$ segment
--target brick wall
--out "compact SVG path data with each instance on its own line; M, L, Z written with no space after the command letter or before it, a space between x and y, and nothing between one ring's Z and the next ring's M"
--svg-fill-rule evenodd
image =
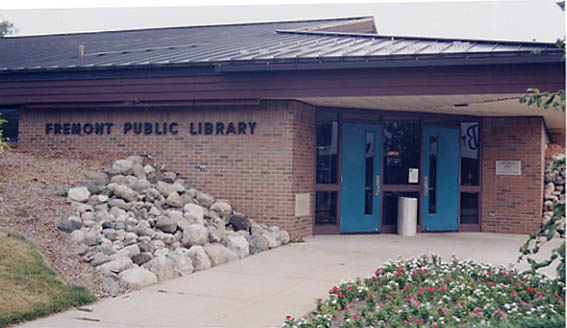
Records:
M294 225L296 230L296 234L302 236L312 235L313 230L315 199L314 185L315 183L315 170L316 154L315 150L316 144L316 125L315 110L313 107L299 103L291 103L291 107L294 111L295 115L294 133L293 172L293 193L309 193L310 203L310 210L311 216L295 217Z
M218 199L226 199L238 210L258 221L271 225L276 224L289 231L292 237L311 235L312 216L295 218L295 192L310 192L313 199L313 189L315 150L315 126L314 109L301 103L285 101L266 101L258 105L235 106L177 109L128 109L68 110L61 109L43 110L21 109L18 146L22 148L44 148L62 151L66 150L91 152L108 151L126 154L143 153L151 155L155 161L166 165L166 169L177 171L187 181L192 183L198 188L213 195ZM213 135L190 135L189 123L206 122L223 122L226 126L230 122L256 122L254 134L250 136L250 128L246 130L247 134ZM65 123L112 122L111 133L83 135L45 134L46 123ZM123 129L126 122L178 122L177 134L135 134L131 131L125 135Z
M543 194L543 165L544 155L543 134L544 132L542 118L484 118L482 129L483 150L482 177L482 232L499 232L525 234L539 229L542 218L541 214ZM521 160L522 170L522 176L497 176L495 172L497 160Z

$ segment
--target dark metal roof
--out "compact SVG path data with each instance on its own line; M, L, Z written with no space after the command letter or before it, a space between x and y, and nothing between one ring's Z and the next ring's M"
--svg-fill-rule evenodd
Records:
M219 25L122 31L0 38L0 73L8 73L36 71L97 70L127 68L183 67L212 66L217 71L280 69L300 69L383 66L478 64L483 63L522 63L560 61L563 54L553 43L465 40L386 36L375 34L328 32L313 31L314 27L364 19L369 17L266 23ZM84 56L79 56L79 47L84 45Z

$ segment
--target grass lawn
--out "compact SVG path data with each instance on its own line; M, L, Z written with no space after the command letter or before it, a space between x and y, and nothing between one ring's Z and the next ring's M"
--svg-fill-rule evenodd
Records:
M449 262L444 262L437 256L423 256L419 258L389 262L364 279L344 282L330 289L329 296L326 300L319 299L315 305L316 309L308 317L298 319L287 316L283 328L339 327L343 328L358 327L498 327L565 327L565 282L539 275L518 272L513 268L501 266L497 267L466 261L462 262L455 259Z
M92 303L96 298L92 293L83 287L67 285L60 281L55 273L44 261L41 255L36 248L19 235L0 230L0 327L19 322L32 319L52 313L64 310L70 307Z

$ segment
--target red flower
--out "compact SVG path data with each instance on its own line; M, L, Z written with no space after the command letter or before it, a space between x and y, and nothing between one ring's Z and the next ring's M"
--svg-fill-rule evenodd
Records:
M285 320L289 320L293 318L289 315L288 314L285 318L287 319Z
M354 314L352 318L356 320L358 318L358 314Z

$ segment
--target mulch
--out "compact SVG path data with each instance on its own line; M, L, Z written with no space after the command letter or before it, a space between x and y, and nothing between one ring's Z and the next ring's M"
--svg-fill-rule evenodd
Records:
M40 250L46 261L60 276L67 283L86 287L98 296L104 296L100 283L102 278L102 274L86 263L81 262L79 256L73 253L77 246L71 241L70 234L62 232L55 227L74 212L66 197L59 195L56 191L76 185L85 180L87 171L99 171L112 165L113 161L121 157L121 154L102 153L91 154L76 152L30 151L18 149L12 149L0 155L0 229L18 233L22 235Z

